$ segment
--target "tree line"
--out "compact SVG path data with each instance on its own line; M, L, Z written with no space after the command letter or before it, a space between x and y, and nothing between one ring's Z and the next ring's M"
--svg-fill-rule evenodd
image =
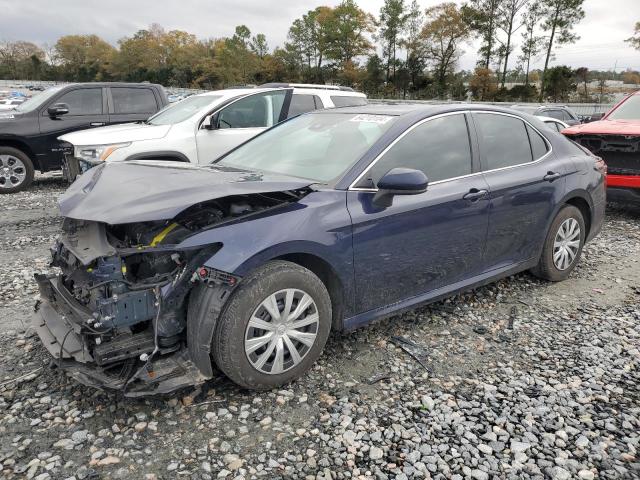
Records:
M470 95L480 100L530 100L561 96L576 89L581 78L586 83L589 72L585 69L572 70L567 67L549 67L556 48L577 41L574 28L584 17L583 0L469 0L460 6L448 1L422 11L416 0L385 0L377 17L361 9L354 0L343 0L337 7L320 6L292 21L285 44L271 49L264 34L253 34L246 25L237 26L232 37L203 39L181 30L168 31L155 24L120 40L113 46L96 35L65 35L52 46L44 48L27 41L0 43L0 78L32 80L99 81L150 81L168 86L210 89L269 82L333 83L355 87L372 96L395 98L444 98L463 99ZM481 40L475 71L459 71L456 63L472 39ZM640 22L629 43L640 49ZM530 68L540 57L545 59L541 71ZM522 83L516 87L507 89L510 82Z

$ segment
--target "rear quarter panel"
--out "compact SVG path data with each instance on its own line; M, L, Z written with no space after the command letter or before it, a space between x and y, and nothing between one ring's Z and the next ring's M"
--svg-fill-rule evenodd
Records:
M603 223L606 200L606 178L595 169L595 157L585 153L578 147L570 142L561 134L553 133L554 148L558 154L566 158L571 162L568 166L568 174L566 178L566 192L564 197L558 205L556 211L573 199L578 198L582 199L589 205L591 225L588 241L598 233ZM554 214L549 223L553 221Z

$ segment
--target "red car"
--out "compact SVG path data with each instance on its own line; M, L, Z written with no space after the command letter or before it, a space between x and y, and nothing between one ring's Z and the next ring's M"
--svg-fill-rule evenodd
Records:
M604 159L608 167L607 186L607 194L609 199L626 203L640 204L640 90L628 96L617 104L599 121L570 127L562 131L564 135L590 150L596 155Z

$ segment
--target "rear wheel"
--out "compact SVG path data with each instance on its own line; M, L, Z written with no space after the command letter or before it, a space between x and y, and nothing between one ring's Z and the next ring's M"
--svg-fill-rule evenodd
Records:
M0 146L0 194L5 193L16 193L28 187L34 179L34 167L29 157L21 151L11 147L4 147Z
M545 241L541 257L538 264L532 271L536 276L552 281L560 281L566 279L576 266L580 257L586 235L584 219L580 210L572 205L565 205L559 212L551 225Z
M309 270L291 262L274 261L266 264L245 278L234 292L221 313L213 340L212 351L216 365L232 380L242 387L254 389L270 389L287 383L303 375L319 357L329 335L331 323L331 304L328 292L321 280Z

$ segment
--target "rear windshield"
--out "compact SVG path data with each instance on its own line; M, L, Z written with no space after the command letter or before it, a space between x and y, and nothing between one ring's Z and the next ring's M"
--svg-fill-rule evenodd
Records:
M537 113L539 116L539 110L537 106L529 106L515 105L511 107L511 108L518 111L532 115L536 115Z
M335 106L335 107L356 106L360 106L368 104L366 98L357 96L330 96L331 99Z
M155 115L149 118L148 123L154 125L170 125L182 122L189 118L197 112L218 100L222 96L208 95L192 96L171 105L162 110Z
M607 118L611 120L640 120L640 95L632 95L615 109L611 113Z

